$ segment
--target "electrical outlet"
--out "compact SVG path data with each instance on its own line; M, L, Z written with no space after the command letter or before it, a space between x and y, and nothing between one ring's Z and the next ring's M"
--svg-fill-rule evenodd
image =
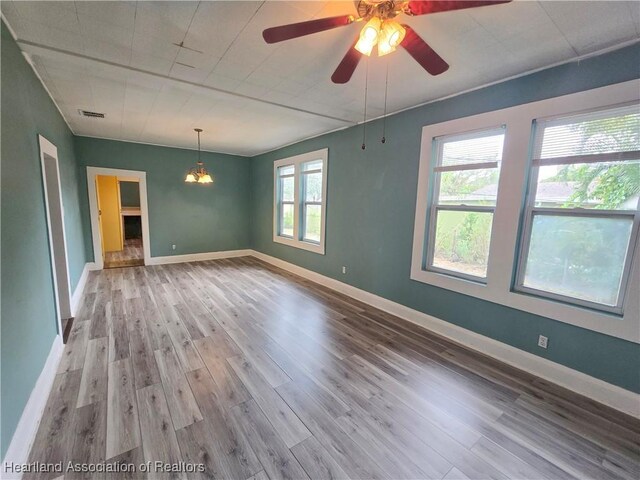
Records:
M176 246L174 243L172 246L172 250L176 250Z
M548 337L541 335L539 335L538 344L538 346L542 348L547 349L548 343Z
M347 270L347 267L346 266L342 266L342 273L345 274L346 274Z

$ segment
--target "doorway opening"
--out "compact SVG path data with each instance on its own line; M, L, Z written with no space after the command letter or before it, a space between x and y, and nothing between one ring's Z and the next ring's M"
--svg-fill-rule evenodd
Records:
M94 259L97 268L115 268L146 265L149 258L147 207L146 194L146 176L144 172L88 167L87 171L94 249Z
M48 232L51 264L52 269L57 321L57 333L66 340L64 334L66 326L70 325L72 320L71 301L71 292L64 222L64 212L57 151L57 147L39 134L39 141L46 215Z
M144 265L143 244L141 222L139 183L136 179L123 178L112 175L97 175L96 180L96 186L101 242L104 254L104 268L117 268Z

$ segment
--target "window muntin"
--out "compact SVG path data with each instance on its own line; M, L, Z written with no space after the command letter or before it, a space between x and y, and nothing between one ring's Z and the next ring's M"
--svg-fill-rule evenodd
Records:
M274 231L274 241L324 254L324 223L326 214L325 210L327 149L277 161L275 165L276 179Z
M535 122L535 136L530 185L516 285L517 290L614 313L621 313L636 235L640 190L640 113L637 104L583 114Z
M434 149L438 158L433 170L434 186L432 197L428 239L426 265L426 269L482 282L486 281L491 231L498 190L498 182L505 132L504 126L492 129L441 137L434 139Z

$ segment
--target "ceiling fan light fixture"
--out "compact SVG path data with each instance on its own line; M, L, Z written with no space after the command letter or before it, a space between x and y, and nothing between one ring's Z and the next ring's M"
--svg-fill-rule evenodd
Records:
M373 16L365 25L361 31L359 39L355 46L356 50L365 55L370 56L374 46L377 44L380 33L380 29L382 23L379 17Z
M402 25L392 20L401 15L416 16L509 3L513 0L356 0L357 15L343 15L294 23L268 28L263 31L263 37L267 43L271 44L330 30L362 21L367 23L349 48L331 76L332 83L341 84L347 83L352 77L363 55L370 56L377 44L378 57L393 52L399 45L427 72L432 75L439 75L448 70L449 66L409 25ZM384 41L381 32L383 23L388 23Z
M379 42L378 45L377 52L379 57L386 55L395 51L397 49L387 43Z
M387 20L383 24L380 32L378 44L378 56L383 56L396 50L396 48L403 41L406 34L406 29L396 22L391 20Z
M362 38L360 38L360 39L356 44L354 48L364 55L369 56L371 55L374 45L375 47L375 42L371 42Z

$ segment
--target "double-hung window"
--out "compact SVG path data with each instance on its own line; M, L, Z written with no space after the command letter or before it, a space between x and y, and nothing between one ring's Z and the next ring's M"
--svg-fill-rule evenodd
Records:
M600 310L621 314L638 226L640 187L640 112L636 104L557 118L535 120L533 154L516 286L517 290Z
M498 182L505 132L504 126L490 129L435 138L433 144L436 161L433 170L433 188L427 239L426 269L482 282L486 280L492 225L498 191Z
M274 165L274 242L281 243L314 252L324 254L325 223L326 213L326 175L328 155L328 150L324 149L276 161Z
M320 159L307 162L301 164L302 212L302 240L305 241L319 244L321 239L323 200L323 165L324 161Z
M640 81L634 80L592 90L555 97L423 126L417 188L410 279L601 333L640 343L640 304L636 298L640 283Z
M279 198L278 207L278 235L288 238L293 238L294 234L295 198L295 165L286 165L278 168L277 173Z

